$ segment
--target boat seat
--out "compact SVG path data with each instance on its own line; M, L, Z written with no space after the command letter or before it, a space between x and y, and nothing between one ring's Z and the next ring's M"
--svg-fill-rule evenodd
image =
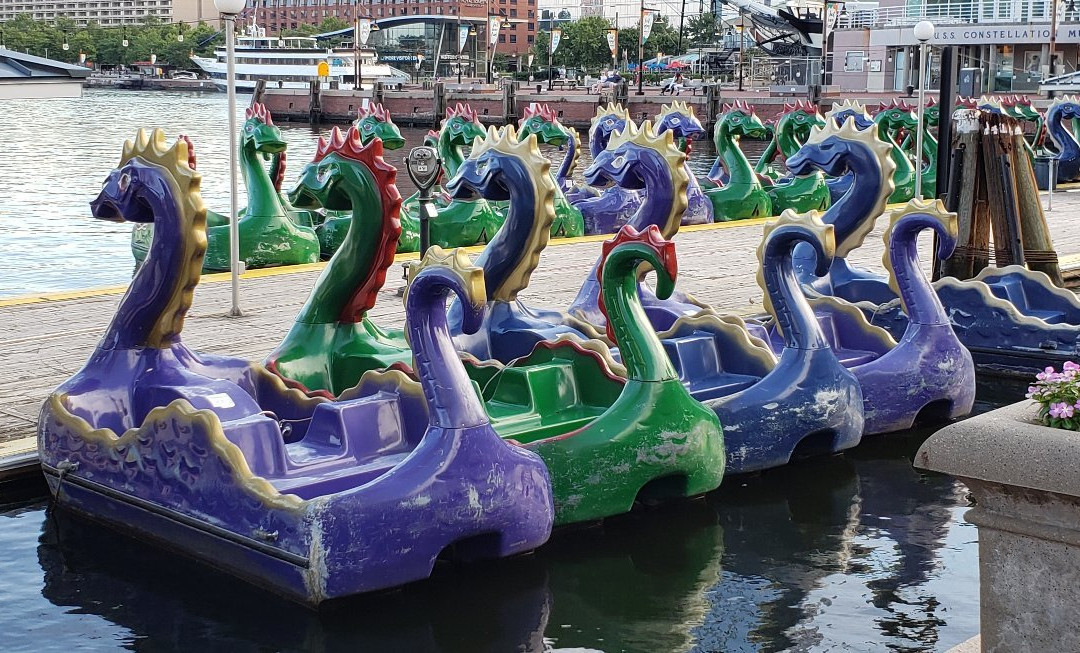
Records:
M1054 310L1039 309L1031 306L1024 288L1023 279L1005 276L998 279L992 283L988 284L993 294L997 297L1013 304L1022 314L1039 318L1049 323L1061 323L1065 316L1063 312Z
M378 392L372 395L350 400L321 403L317 405L303 439L286 446L289 459L295 468L309 467L347 458L350 464L363 463L379 457L411 450L403 420L398 395L386 392Z
M511 437L521 442L529 442L570 431L586 424L606 410L608 406L587 404L583 399L573 365L570 361L557 359L549 362L518 367L506 367L492 378L485 389L487 408L496 432L502 437Z
M360 464L321 466L314 469L303 469L301 473L292 473L287 476L266 479L280 492L295 494L305 500L351 489L372 481L380 477L399 465L410 455L411 450L370 459Z
M666 353L671 361L679 379L695 399L700 401L729 395L742 390L758 382L761 377L731 372L724 369L722 355L713 336L706 333L697 333L691 335L661 340Z

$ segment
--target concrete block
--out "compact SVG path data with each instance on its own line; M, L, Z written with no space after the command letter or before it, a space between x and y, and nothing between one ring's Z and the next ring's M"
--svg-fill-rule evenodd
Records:
M1080 433L1043 426L1037 422L1038 407L1028 400L944 428L925 442L917 454L915 466L956 476L970 488L976 504L965 517L979 528L981 651L994 653L1036 651L1080 651L1080 563Z

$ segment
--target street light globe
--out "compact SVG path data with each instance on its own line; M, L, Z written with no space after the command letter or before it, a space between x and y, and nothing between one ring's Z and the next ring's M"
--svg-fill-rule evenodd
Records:
M935 28L932 22L925 20L919 22L914 26L913 31L914 37L921 42L925 42L933 38L934 34Z
M214 0L215 6L219 13L233 15L238 14L246 7L246 0Z

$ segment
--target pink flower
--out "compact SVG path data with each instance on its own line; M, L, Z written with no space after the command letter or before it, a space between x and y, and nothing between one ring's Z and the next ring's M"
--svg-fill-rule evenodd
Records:
M1052 403L1049 412L1051 417L1059 419L1071 418L1074 414L1074 406L1064 402Z
M1080 364L1072 361L1066 361L1063 366L1063 371L1080 371Z

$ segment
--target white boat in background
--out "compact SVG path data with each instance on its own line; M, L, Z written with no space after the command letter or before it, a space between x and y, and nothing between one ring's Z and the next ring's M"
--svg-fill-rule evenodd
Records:
M236 40L235 57L237 91L253 92L259 80L265 80L268 88L308 88L311 81L319 80L318 72L319 64L325 62L330 72L322 81L336 82L342 89L354 88L354 52L352 48L321 48L315 38L295 36L266 36L265 29L252 22ZM375 83L402 84L412 79L409 74L385 64L378 63L376 51L369 48L360 49L362 88L373 88ZM215 49L214 57L191 56L192 60L209 75L219 89L226 90L226 49L222 46Z

